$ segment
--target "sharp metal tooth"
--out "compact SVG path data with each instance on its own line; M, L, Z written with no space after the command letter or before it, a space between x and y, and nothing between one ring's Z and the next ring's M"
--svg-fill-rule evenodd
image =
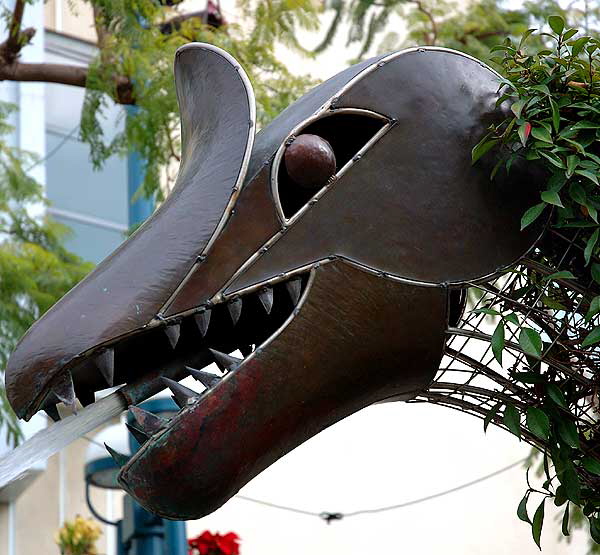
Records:
M144 443L148 440L150 436L143 431L136 427L126 422L126 426L135 439L140 445L144 445Z
M220 369L224 371L226 370L231 371L235 370L242 360L232 356L209 348L209 350L213 356L216 362Z
M295 278L288 281L285 285L294 306L296 305L300 297L302 288L301 278Z
M104 442L105 447L117 465L120 467L124 466L130 459L130 457L116 451L109 446Z
M209 390L220 382L222 378L214 374L200 370L185 366L191 376L192 376L203 385Z
M168 338L172 348L175 348L178 342L180 335L180 324L172 324L174 325L169 325L165 328L165 332Z
M167 424L167 420L160 417L139 407L134 406L130 406L129 410L141 430L150 435L154 434L161 429Z
M246 357L252 353L253 351L252 346L250 345L243 345L239 347L239 349L243 356Z
M240 297L229 302L227 306L234 326L238 321L241 313L242 307L242 300Z
M194 318L198 328L203 338L206 334L209 326L211 315L211 309L207 309L195 315Z
M57 408L56 405L50 404L43 408L44 411L48 416L50 418L55 422L57 422L61 419Z
M95 360L95 364L107 383L109 387L112 387L114 383L114 348L108 348L96 356Z
M267 314L270 314L273 304L273 289L270 287L266 287L261 290L258 294L260 300Z
M163 377L161 378L163 382L173 393L173 398L174 400L180 408L184 408L199 398L199 395L194 391L169 378Z
M57 399L75 411L76 405L76 397L71 372L65 372L58 379L53 388L53 392Z

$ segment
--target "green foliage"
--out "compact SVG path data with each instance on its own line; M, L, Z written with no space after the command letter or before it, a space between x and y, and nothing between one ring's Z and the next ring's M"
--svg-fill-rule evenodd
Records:
M176 14L153 0L92 0L100 39L98 56L91 65L81 123L81 139L91 146L91 161L99 168L110 156L136 150L146 162L145 181L141 184L141 195L162 197L161 179L169 165L177 165L180 158L179 115L175 94L172 68L175 51L179 46L192 41L206 42L223 48L235 57L248 73L255 90L259 124L265 124L315 83L311 79L293 74L276 56L276 46L283 44L304 54L304 49L296 37L298 29L316 30L318 23L316 3L306 0L272 0L265 2L240 1L238 15L241 24L228 23L217 28L205 23L198 17L185 20L165 34L163 25ZM123 131L109 138L105 136L101 123L111 98L121 101L130 98L136 108L128 111L127 122ZM116 76L128 78L132 89L124 92L117 86Z
M32 157L10 146L2 137L12 130L7 124L0 123L0 368L5 368L8 356L19 339L35 320L81 279L92 267L66 250L62 244L66 232L65 228L43 215L36 216L35 211L40 212L45 203L40 185L28 175L26 169L35 163ZM19 437L19 430L2 388L0 388L0 426L5 425L9 439L16 441ZM0 122L5 122L12 106L0 103Z
M561 311L565 316L574 317L579 336L579 352L592 358L597 356L597 344L600 340L600 299L595 295L584 309L566 306L560 294L562 284L575 279L583 283L598 282L598 266L600 226L598 222L600 154L600 40L568 26L559 14L549 18L545 33L530 29L518 43L508 39L493 48L495 64L502 69L499 104L504 103L510 107L509 115L501 122L490 127L489 132L472 150L473 163L481 158L495 156L508 172L517 160L537 165L546 177L540 192L540 203L523 211L522 228L532 225L543 214L550 215L552 226L560 230L576 230L580 254L570 260L570 267L539 278L531 276L530 283L547 308ZM553 498L556 506L566 505L561 521L561 532L568 537L571 527L581 525L581 515L588 521L591 539L600 543L600 502L597 479L600 472L600 460L593 447L597 443L595 424L582 422L569 380L558 382L552 372L542 372L539 362L554 345L543 342L544 330L521 325L518 332L518 343L530 366L530 371L513 373L512 378L523 384L532 384L534 397L524 406L505 403L503 423L515 436L522 437L521 417L524 413L527 430L543 449L546 480L541 492L530 486L517 509L517 517L529 523L527 501L532 493L541 494L542 499L530 523L534 540L539 547L546 499ZM506 313L497 310L501 322L506 322Z

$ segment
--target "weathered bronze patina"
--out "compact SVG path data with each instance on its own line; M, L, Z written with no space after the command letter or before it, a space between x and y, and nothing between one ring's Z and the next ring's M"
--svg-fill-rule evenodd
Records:
M6 375L8 397L19 416L27 418L41 408L54 413L56 402L87 398L108 385L139 382L153 392L162 370L182 411L164 426L134 413L148 440L121 471L120 484L146 508L170 519L200 518L222 505L247 482L287 452L331 424L368 405L390 399L410 399L427 388L441 362L448 327L458 325L468 284L492 279L523 256L535 243L541 228L518 229L523 209L535 202L535 185L516 171L489 181L489 167L471 165L470 150L503 108L496 108L498 76L481 62L455 51L421 47L381 56L349 68L306 94L256 135L253 92L242 68L225 52L203 43L181 47L174 62L183 133L182 163L176 187L161 208L132 237L32 327L11 358ZM170 379L191 374L207 387L201 396ZM200 369L215 360L225 374L218 377ZM244 359L229 355L239 349Z

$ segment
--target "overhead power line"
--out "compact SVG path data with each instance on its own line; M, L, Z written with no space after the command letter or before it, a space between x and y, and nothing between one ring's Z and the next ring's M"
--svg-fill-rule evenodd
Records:
M235 498L268 507L298 514L302 514L321 518L329 524L333 521L360 515L375 514L403 508L418 504L448 495L475 485L501 474L525 462L528 458L524 458L507 466L473 480L447 490L442 491L423 497L392 505L353 511L345 513L337 512L315 512L284 505L278 504L241 495L236 495Z

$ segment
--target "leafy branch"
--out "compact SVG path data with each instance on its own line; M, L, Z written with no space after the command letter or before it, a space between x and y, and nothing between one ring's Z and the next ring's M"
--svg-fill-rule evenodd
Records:
M562 533L568 537L572 507L579 507L588 521L592 540L600 544L600 450L598 422L599 407L596 386L600 372L599 350L600 336L600 226L598 215L600 204L600 41L566 26L561 15L549 16L547 31L528 30L517 45L509 38L492 49L494 62L502 69L497 106L504 107L506 118L490 126L489 131L472 150L473 163L493 153L497 159L491 178L519 163L536 164L545 176L538 203L524 211L521 224L523 230L545 215L549 217L551 227L534 254L536 260L524 261L527 270L521 269L527 286L516 296L498 306L488 305L475 311L496 318L496 325L490 341L494 357L501 366L506 349L524 354L528 368L510 370L511 379L531 389L532 396L523 405L521 394L511 402L502 401L493 406L486 417L487 423L500 417L505 427L519 438L525 429L539 440L538 447L543 451L545 480L541 490L529 487L518 508L517 517L531 525L534 540L539 547L547 500L552 500L556 506L563 506ZM531 495L542 496L531 519L528 513L527 505ZM523 305L533 307L523 318L518 316L520 295L526 297ZM505 337L509 328L518 338L518 345L510 344ZM534 37L541 46L529 52L526 46Z

